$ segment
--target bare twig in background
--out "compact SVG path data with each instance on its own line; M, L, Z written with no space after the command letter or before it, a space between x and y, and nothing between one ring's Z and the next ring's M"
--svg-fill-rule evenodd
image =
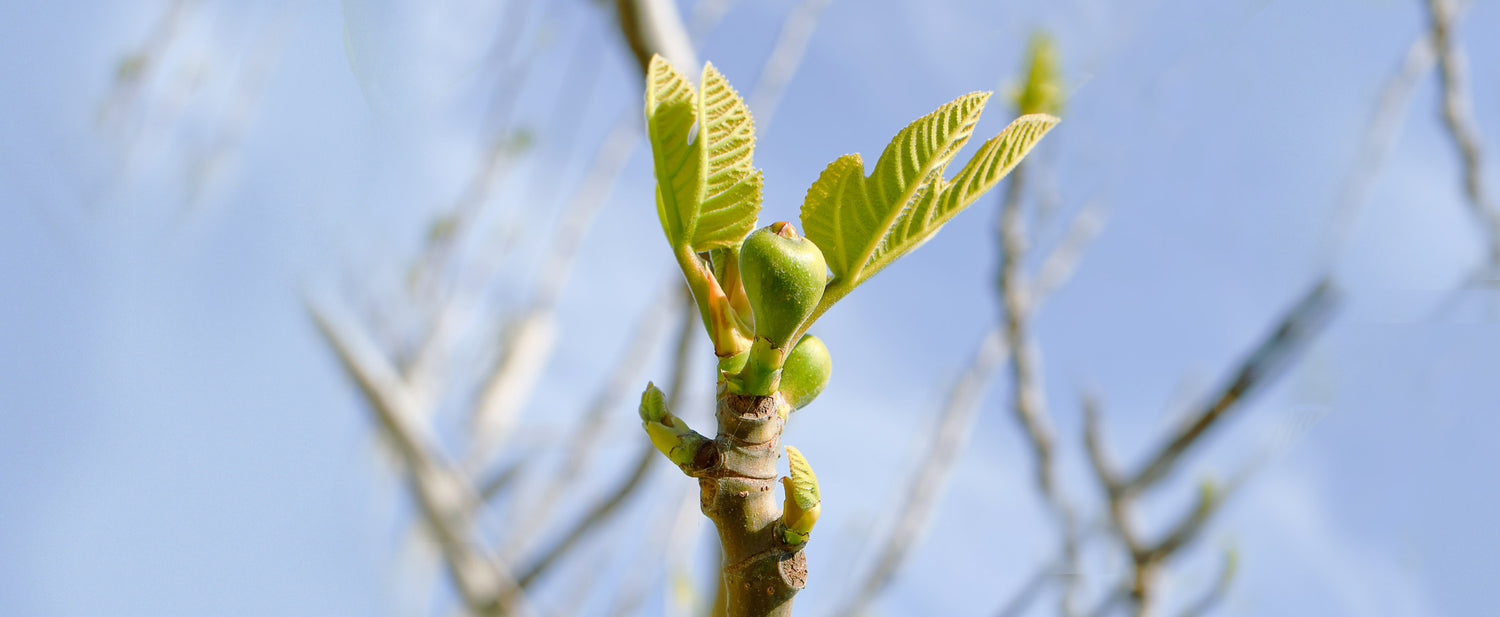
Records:
M532 390L554 348L553 328L558 301L571 273L583 239L639 141L640 122L633 114L618 121L595 152L585 177L566 207L543 262L530 305L510 334L503 339L501 360L493 372L473 418L475 437L470 449L469 464L475 467L484 465L503 441Z
M465 467L478 470L487 458L487 454L507 436L535 385L542 375L555 343L556 331L556 314L551 311L533 311L524 315L503 335L500 344L502 350L499 360L485 381L471 421L472 439Z
M1330 279L1324 278L1313 286L1287 314L1265 340L1250 354L1216 395L1186 422L1179 426L1140 470L1127 480L1122 488L1125 493L1135 495L1166 476L1189 448L1239 403L1259 388L1269 383L1288 362L1305 351L1339 302L1339 292Z
M1024 164L1017 166L1008 179L1007 193L999 215L1000 257L997 290L1004 310L1001 320L1011 352L1012 410L1026 435L1033 454L1037 486L1050 506L1056 505L1053 457L1055 439L1046 410L1043 390L1040 381L1038 352L1030 338L1029 329L1031 290L1025 276L1023 260L1030 243L1024 227L1021 204L1027 168Z
M471 332L471 321L481 310L481 293L463 293L466 285L482 291L491 286L520 231L520 215L502 223L497 233L501 241L484 243L486 249L461 266L453 276L453 290L436 300L424 337L418 344L407 372L409 380L427 391L436 387L435 381L448 368L442 364L456 334ZM589 101L598 84L600 61L592 44L596 38L586 28L569 60L565 75L573 76L559 90L546 126L558 126L555 143L570 143L581 125L574 120L584 113L585 101ZM600 181L596 177L605 152L613 152L614 132L632 133L632 126L627 125L611 132L597 149L585 180L577 190L578 194L597 192ZM465 231L457 228L464 222L454 215L446 215L434 223L434 241L443 242L443 237L455 236ZM564 283L560 281L550 286L560 289ZM577 209L571 203L564 213ZM566 222L572 219L565 213L561 219ZM561 183L547 185L560 189Z
M986 335L943 406L930 444L923 448L923 455L908 485L906 498L900 502L892 530L876 551L871 568L856 586L855 591L835 615L859 615L886 589L910 551L921 537L955 461L966 445L982 398L1001 363L1015 357L1016 346L1008 335L1009 328L998 326ZM1047 287L1030 286L1027 310L1033 310L1053 291L1062 286L1071 275L1087 244L1091 242L1102 224L1102 212L1089 206L1075 218L1064 238L1045 258L1043 269L1047 274ZM1027 166L1023 163L1012 172L1004 209L1020 203L1019 172ZM1064 541L1066 555L1075 555L1074 542ZM1026 284L1013 274L1007 281L1020 285ZM1025 242L1010 245L1024 252ZM1011 263L1019 264L1020 258L1013 254ZM1070 556L1064 568L1072 567ZM1050 469L1050 435L1048 444ZM1045 574L1054 575L1050 568ZM1038 407L1027 407L1036 412ZM1070 531L1065 536L1076 535Z
M1336 204L1329 239L1324 246L1329 260L1336 259L1353 228L1359 212L1370 199L1381 169L1393 147L1406 115L1407 108L1418 83L1433 68L1435 57L1431 36L1425 33L1411 43L1399 68L1385 84L1376 100L1376 106L1363 133L1354 165L1346 178Z
M491 611L495 601L503 595L511 598L518 612L527 613L525 601L508 569L496 557L485 552L473 534L472 515L479 498L468 489L471 485L444 456L433 438L417 420L421 416L412 408L413 403L394 368L365 337L359 336L348 322L335 320L327 310L310 304L309 310L321 335L338 356L342 366L359 387L382 430L401 456L407 472L407 478L429 530L438 543L456 588L471 611L482 614Z
M1068 571L1064 569L1069 561L1067 551L1069 547L1059 547L1055 555L1050 559L1042 563L1033 573L1001 607L996 613L996 617L1021 617L1047 585L1065 576L1082 577L1081 571ZM1079 528L1076 541L1076 549L1080 549L1091 541L1098 535L1107 531L1108 523L1101 518Z
M1000 262L996 288L1004 310L1001 318L1011 358L1011 409L1022 429L1032 452L1036 486L1051 514L1057 519L1062 540L1065 571L1077 571L1077 522L1075 509L1056 484L1055 441L1046 407L1039 352L1030 332L1034 290L1025 275L1024 262L1030 243L1025 227L1022 202L1027 166L1022 163L1012 173L999 217ZM1063 588L1059 600L1059 612L1065 617L1072 617L1077 577L1063 578Z
M665 502L673 505L671 516L659 516L648 537L647 545L666 547L662 554L649 553L644 555L651 562L636 569L634 575L622 585L617 592L611 616L622 617L638 614L650 591L652 583L664 572L668 577L669 593L673 586L670 579L674 572L674 564L680 565L676 572L686 572L692 545L700 536L696 531L703 525L698 492L689 484L677 488L681 496Z
M1035 280L1030 287L1032 295L1039 301L1055 291L1071 278L1087 247L1091 244L1103 227L1106 217L1103 206L1095 202L1087 205L1073 218L1061 241L1055 249L1048 254L1037 269Z
M1131 560L1132 574L1125 586L1133 614L1141 617L1154 611L1157 600L1156 587L1164 564L1199 535L1226 495L1243 482L1243 473L1223 491L1205 484L1193 509L1184 515L1156 544L1142 539L1133 516L1137 497L1176 470L1185 453L1257 390L1272 381L1287 364L1306 350L1338 303L1338 292L1329 279L1322 279L1309 290L1247 358L1234 371L1226 384L1159 446L1136 473L1123 477L1107 454L1094 398L1085 397L1085 446L1092 467L1105 494L1112 527ZM1113 609L1120 599L1108 596L1095 613L1101 615Z
M657 301L647 308L624 352L615 364L615 370L582 418L575 424L577 428L569 433L569 443L561 464L545 484L547 488L518 523L512 526L514 530L501 554L511 557L524 549L525 543L539 535L555 506L576 478L581 476L609 425L608 414L614 411L634 393L653 350L665 333L668 322L673 319L691 322L692 313L676 310L691 299L681 298L686 292L679 283L657 295Z
M1223 601L1237 571L1238 565L1238 552L1232 548L1228 548L1225 552L1220 572L1211 588L1181 613L1181 617L1202 617Z
M177 34L185 16L196 0L172 0L145 38L139 48L125 55L116 66L112 87L97 112L96 121L100 124L124 133L127 140L133 137L132 133L143 125L143 119L134 117L139 95L143 84L156 68L166 51L177 38Z
M872 567L841 608L833 614L851 616L861 614L889 584L909 552L919 541L953 465L965 446L982 398L1007 350L1000 331L994 328L983 340L969 365L960 377L949 395L930 446L924 449L924 456L907 487L907 491L895 523L873 561Z
M1482 269L1494 273L1500 270L1500 208L1493 202L1483 175L1484 152L1480 132L1473 116L1473 106L1467 86L1466 57L1453 35L1453 27L1457 20L1457 9L1451 0L1425 0L1431 18L1430 29L1433 44L1436 49L1442 93L1442 115L1445 126L1461 157L1464 194L1473 215L1480 224L1486 236L1487 260Z
M479 495L482 502L491 503L510 488L514 486L515 482L527 468L530 460L528 457L521 457L502 468L480 484Z
M734 0L701 0L695 3L688 17L690 37L692 41L702 42L709 33L721 20L734 3Z
M786 86L797 71L812 35L822 15L832 0L801 0L783 20L779 36L747 101L748 106L755 114L755 121L761 135L768 130L779 102L783 98Z
M537 557L518 577L519 584L523 588L534 582L542 575L561 557L613 515L629 496L644 479L652 461L656 459L654 447L648 442L644 442L632 472L602 498L554 544ZM681 402L692 364L690 355L694 333L698 332L698 325L692 318L682 320L673 362L673 375L667 399L668 408L677 408ZM689 315L694 314L692 308L683 308L683 312Z
M327 341L361 389L401 457L409 484L469 614L529 613L529 604L521 587L533 581L612 514L644 477L645 465L562 534L562 540L538 557L519 577L513 578L501 560L487 552L476 528L476 517L486 501L516 479L522 467L513 464L479 485L449 458L430 435L431 409L441 397L437 390L450 387L435 374L446 370L436 358L446 353L448 337L459 329L452 318L474 313L476 304L454 302L443 281L459 257L455 234L472 230L478 207L486 202L496 183L495 173L508 169L509 150L492 147L461 195L454 214L461 220L440 220L443 229L418 262L418 284L411 293L439 299L414 354L393 353L391 357L410 357L407 382L395 364L371 342L347 334L354 328L334 321L318 306L309 309ZM626 139L640 123L630 122L603 146L593 173L564 217L533 302L507 332L496 370L483 380L478 408L503 411L518 408L545 364L541 359L551 350L556 301L577 248L581 221L590 220L637 138ZM686 64L695 64L673 4L656 0L620 1L622 33L641 57L643 74L651 53L659 50ZM511 89L492 110L493 126L507 126L516 93ZM683 355L694 330L692 320L685 319L681 343ZM675 398L688 369L681 359L673 389ZM501 81L511 86L525 78L511 75ZM496 44L514 48L516 36ZM484 285L497 270L486 266Z
M622 32L644 75L654 54L660 54L676 66L693 73L699 65L699 60L681 18L672 0L617 0L616 9Z

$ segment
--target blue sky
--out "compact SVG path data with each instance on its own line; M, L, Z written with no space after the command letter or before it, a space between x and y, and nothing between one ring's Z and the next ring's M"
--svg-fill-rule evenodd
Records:
M109 87L122 57L145 42L168 3L7 3L0 8L0 336L0 615L401 615L430 613L431 556L409 542L407 505L357 397L309 326L302 290L393 289L432 216L459 193L483 145L491 39L504 22L503 3L413 1L243 3L200 1L184 13L164 63L121 116ZM1108 221L1071 282L1044 305L1036 325L1069 488L1082 500L1092 487L1078 449L1080 391L1102 395L1112 447L1125 462L1147 450L1193 396L1206 393L1328 263L1329 223L1375 97L1426 19L1417 2L1186 2L933 3L835 0L756 151L767 178L764 221L794 218L806 187L833 157L855 151L872 158L904 123L965 92L998 88L1012 78L1031 30L1055 32L1073 92L1063 122L1034 155L1039 183L1057 197L1057 212L1034 226L1046 247L1070 214L1093 202L1107 207ZM1436 311L1479 256L1479 238L1459 197L1457 161L1438 121L1434 80L1419 87L1389 162L1332 267L1348 296L1342 312L1304 360L1220 432L1146 512L1159 518L1187 499L1198 476L1229 476L1267 451L1274 453L1167 581L1170 596L1189 599L1215 572L1216 549L1233 543L1244 561L1221 615L1472 615L1495 604L1500 500L1493 489L1500 334L1479 291ZM957 218L934 240L844 301L817 325L837 364L833 385L786 433L817 467L826 501L802 613L825 614L849 592L845 565L883 524L943 394L993 319L993 198ZM992 389L925 542L877 609L883 614L988 615L1054 546L1029 482L1029 459L1008 415L1004 385ZM627 325L673 273L650 208L650 162L637 150L595 225L561 304L559 350L522 422L527 435L556 435L593 395L592 384L624 343ZM537 146L496 200L542 231L584 170L580 159L622 115L639 113L637 75L601 14L581 2L548 4L549 34L516 114L537 129ZM698 50L748 92L791 1L738 2ZM1489 145L1500 142L1500 43L1500 6L1478 2L1457 32L1469 51L1476 119ZM570 52L598 62L594 92L563 125L545 125ZM686 483L663 468L621 522L626 529L674 511ZM601 486L640 438L625 407L588 490ZM634 562L602 541L589 547L601 588L628 574ZM505 274L525 282L540 248L524 240ZM997 98L976 132L993 135L1010 118ZM1095 573L1121 567L1102 547L1090 557ZM561 599L574 590L554 582L541 597ZM600 612L610 597L596 593L583 606ZM664 363L653 360L646 374L665 380ZM672 610L661 591L646 608ZM570 564L559 582L588 569Z

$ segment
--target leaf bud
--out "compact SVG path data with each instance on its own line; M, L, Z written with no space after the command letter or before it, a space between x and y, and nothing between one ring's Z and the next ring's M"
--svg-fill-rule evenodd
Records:
M795 545L806 542L819 516L821 509L821 500L816 477L807 461L795 447L786 446L789 461L790 475L782 480L785 493L785 499L782 520L784 542Z

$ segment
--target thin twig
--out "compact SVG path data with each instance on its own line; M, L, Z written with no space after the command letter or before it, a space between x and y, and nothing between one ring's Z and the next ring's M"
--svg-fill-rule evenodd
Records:
M512 597L512 606L521 612L529 612L526 602L508 568L495 556L487 553L473 536L471 514L479 498L470 491L470 484L446 458L424 426L415 421L418 416L394 366L384 359L367 337L357 334L348 322L335 320L326 309L309 302L308 310L325 341L336 353L344 369L359 387L384 434L388 436L405 464L407 478L429 530L438 543L456 587L471 611L485 613L493 610L494 600L504 595Z
M939 416L936 432L908 486L908 498L902 501L892 532L878 549L871 570L864 576L855 593L835 615L854 615L863 610L887 587L929 520L937 498L957 456L964 448L978 408L977 398L987 389L996 369L1016 352L1014 342L1007 337L1005 329L998 326L988 333L951 393ZM1063 241L1046 257L1047 285L1028 287L1031 311L1070 277L1084 248L1096 235L1102 217L1091 207L1077 217ZM1012 174L1006 204L1019 203L1018 168ZM1029 599L1016 598L1001 610L1004 615L1012 606L1024 608ZM1076 543L1064 541L1065 552L1072 556ZM1024 241L1008 245L1024 251ZM1033 585L1025 585L1021 594L1026 596ZM1038 574L1038 578L1054 575L1050 570ZM1065 537L1075 536L1074 531L1065 531ZM1070 515L1065 526L1074 525ZM1000 349L992 351L991 345L999 345ZM1007 279L1021 285L1023 281Z
M733 4L733 0L701 0L693 5L688 19L690 36L693 41L702 42L706 37L721 20Z
M1129 585L1121 585L1111 589L1087 615L1090 617L1103 617L1116 607L1129 599L1131 595L1131 591Z
M1306 349L1338 303L1338 292L1326 277L1312 287L1250 355L1240 364L1224 387L1187 422L1178 427L1158 448L1138 473L1122 480L1106 453L1094 398L1085 396L1085 444L1091 465L1106 494L1108 511L1114 528L1132 563L1132 575L1125 587L1137 617L1150 614L1155 605L1157 581L1164 563L1183 547L1193 541L1224 498L1206 489L1196 506L1157 543L1148 545L1139 537L1133 518L1136 497L1171 473L1187 450L1200 441L1207 431L1258 389L1271 381L1286 364ZM1239 486L1243 474L1232 486ZM1107 610L1113 605L1105 604L1102 609Z
M1032 295L1037 298L1043 298L1049 296L1071 278L1085 251L1103 228L1106 217L1103 206L1096 202L1092 202L1075 215L1057 246L1045 258L1037 269L1037 273L1031 288Z
M1059 522L1067 570L1076 570L1076 514L1072 505L1056 485L1055 443L1046 406L1039 353L1030 331L1034 288L1027 280L1023 263L1030 245L1025 225L1023 207L1024 183L1029 166L1023 163L1012 172L998 222L1000 245L1000 259L997 289L1004 310L1001 318L1011 358L1011 408L1031 447L1037 487L1047 507ZM1075 577L1065 581L1059 600L1059 611L1065 617L1071 617L1076 587Z
M675 502L672 516L658 516L644 545L651 547L665 547L660 553L645 550L642 555L647 563L635 569L634 575L622 583L615 594L614 608L609 613L615 617L626 617L637 614L662 571L670 572L671 561L691 555L689 548L699 535L695 532L704 519L700 511L700 497L692 484L678 486L680 496L667 502Z
M1450 0L1425 0L1431 18L1430 31L1437 56L1442 94L1442 118L1462 161L1462 172L1464 193L1472 213L1483 228L1488 246L1487 268L1494 270L1500 269L1500 210L1492 200L1483 176L1484 152L1480 131L1471 111L1473 106L1467 86L1466 58L1461 47L1454 39L1452 29L1457 20L1457 12Z
M1001 607L996 613L996 617L1020 617L1046 586L1064 576L1080 577L1082 572L1065 570L1069 561L1066 547L1060 546L1052 557L1039 566L1033 573ZM1101 516L1097 516L1088 525L1079 527L1076 548L1080 549L1100 535L1108 530L1109 523Z
M1181 617L1202 617L1223 601L1227 594L1238 568L1238 559L1237 552L1231 547L1225 551L1220 573L1212 587L1205 592L1203 596L1191 604L1181 613Z
M1410 100L1419 82L1435 65L1435 55L1430 34L1424 33L1410 44L1399 68L1385 84L1376 100L1376 106L1363 133L1355 162L1344 182L1336 205L1329 240L1325 245L1329 261L1336 258L1353 228L1359 212L1370 199L1377 180L1402 126Z
M787 84L796 73L804 55L812 34L822 15L832 0L801 0L784 19L776 42L747 101L747 105L754 113L758 132L764 135L769 128L779 101L783 98Z
M527 467L529 457L521 457L511 463L492 475L489 479L480 484L478 494L482 503L489 503L493 502L510 488L514 486L514 482L520 477Z
M1035 460L1036 483L1050 507L1054 504L1055 489L1053 460L1054 438L1048 419L1039 377L1039 360L1036 349L1029 336L1031 289L1025 278L1023 260L1029 244L1024 227L1021 199L1027 166L1023 163L1012 172L999 219L1001 254L997 288L1004 308L1001 320L1012 355L1011 370L1013 398L1011 407L1027 438Z
M872 568L836 615L852 616L861 614L888 585L909 552L920 538L953 465L966 443L983 394L988 389L999 363L1004 361L1007 349L1002 332L997 328L991 330L978 347L972 360L951 391L930 446L924 449L924 457L907 487L907 495L892 531L874 559Z
M674 281L674 285L656 296L657 300L650 305L637 324L634 334L615 365L615 369L589 408L576 424L578 428L569 432L569 444L560 464L546 485L546 490L529 508L527 514L513 527L514 531L500 554L510 557L526 550L525 543L540 534L554 507L583 474L609 424L609 413L617 409L638 386L639 378L671 319L692 319L692 314L675 310L686 300L680 298L682 285Z
M541 376L554 345L556 334L556 312L535 310L524 314L502 338L502 352L498 361L483 385L470 426L472 439L464 466L469 469L479 469L486 463L493 450L505 439L515 422L521 407L530 397L531 392Z
M596 530L618 510L625 500L645 478L652 462L659 457L650 443L643 440L633 471L602 498L554 544L534 560L518 578L521 588L527 588L590 533ZM673 361L673 376L667 399L669 408L676 408L681 403L692 364L690 356L694 334L700 330L694 319L684 319L678 334L677 346ZM685 313L692 313L692 309L684 308Z
M1324 278L1314 285L1284 317L1273 331L1239 366L1232 377L1215 396L1186 422L1179 426L1140 470L1123 485L1125 493L1136 494L1166 476L1185 452L1207 431L1217 424L1240 402L1271 381L1286 364L1306 349L1339 302L1340 294L1330 279Z

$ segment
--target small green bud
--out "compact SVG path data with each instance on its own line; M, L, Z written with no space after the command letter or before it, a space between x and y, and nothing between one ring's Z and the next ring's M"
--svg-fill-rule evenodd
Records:
M1030 43L1026 82L1015 95L1014 101L1020 114L1042 113L1056 115L1061 113L1065 97L1064 85L1061 75L1059 53L1055 41L1045 32L1038 32L1033 35Z
M782 479L785 495L784 509L782 517L783 532L783 540L789 544L800 544L806 542L819 516L821 509L821 501L817 480L807 460L795 447L786 446L789 461L790 475Z
M828 384L831 374L831 358L826 347L820 339L811 335L804 335L787 357L784 363L780 380L779 390L788 403L795 409L800 409L814 400Z
M692 463L699 449L709 440L689 427L683 420L671 414L666 405L662 392L651 383L647 384L639 410L643 427L655 447L672 462L680 467Z
M669 411L666 406L664 395L652 382L649 382L643 393L639 409L639 414L644 423L658 423L670 415Z
M812 315L820 300L827 282L828 270L824 256L814 243L799 235L789 222L778 222L750 233L743 242L739 257L740 275L753 316L756 338L766 338L775 349L785 350L803 323Z

